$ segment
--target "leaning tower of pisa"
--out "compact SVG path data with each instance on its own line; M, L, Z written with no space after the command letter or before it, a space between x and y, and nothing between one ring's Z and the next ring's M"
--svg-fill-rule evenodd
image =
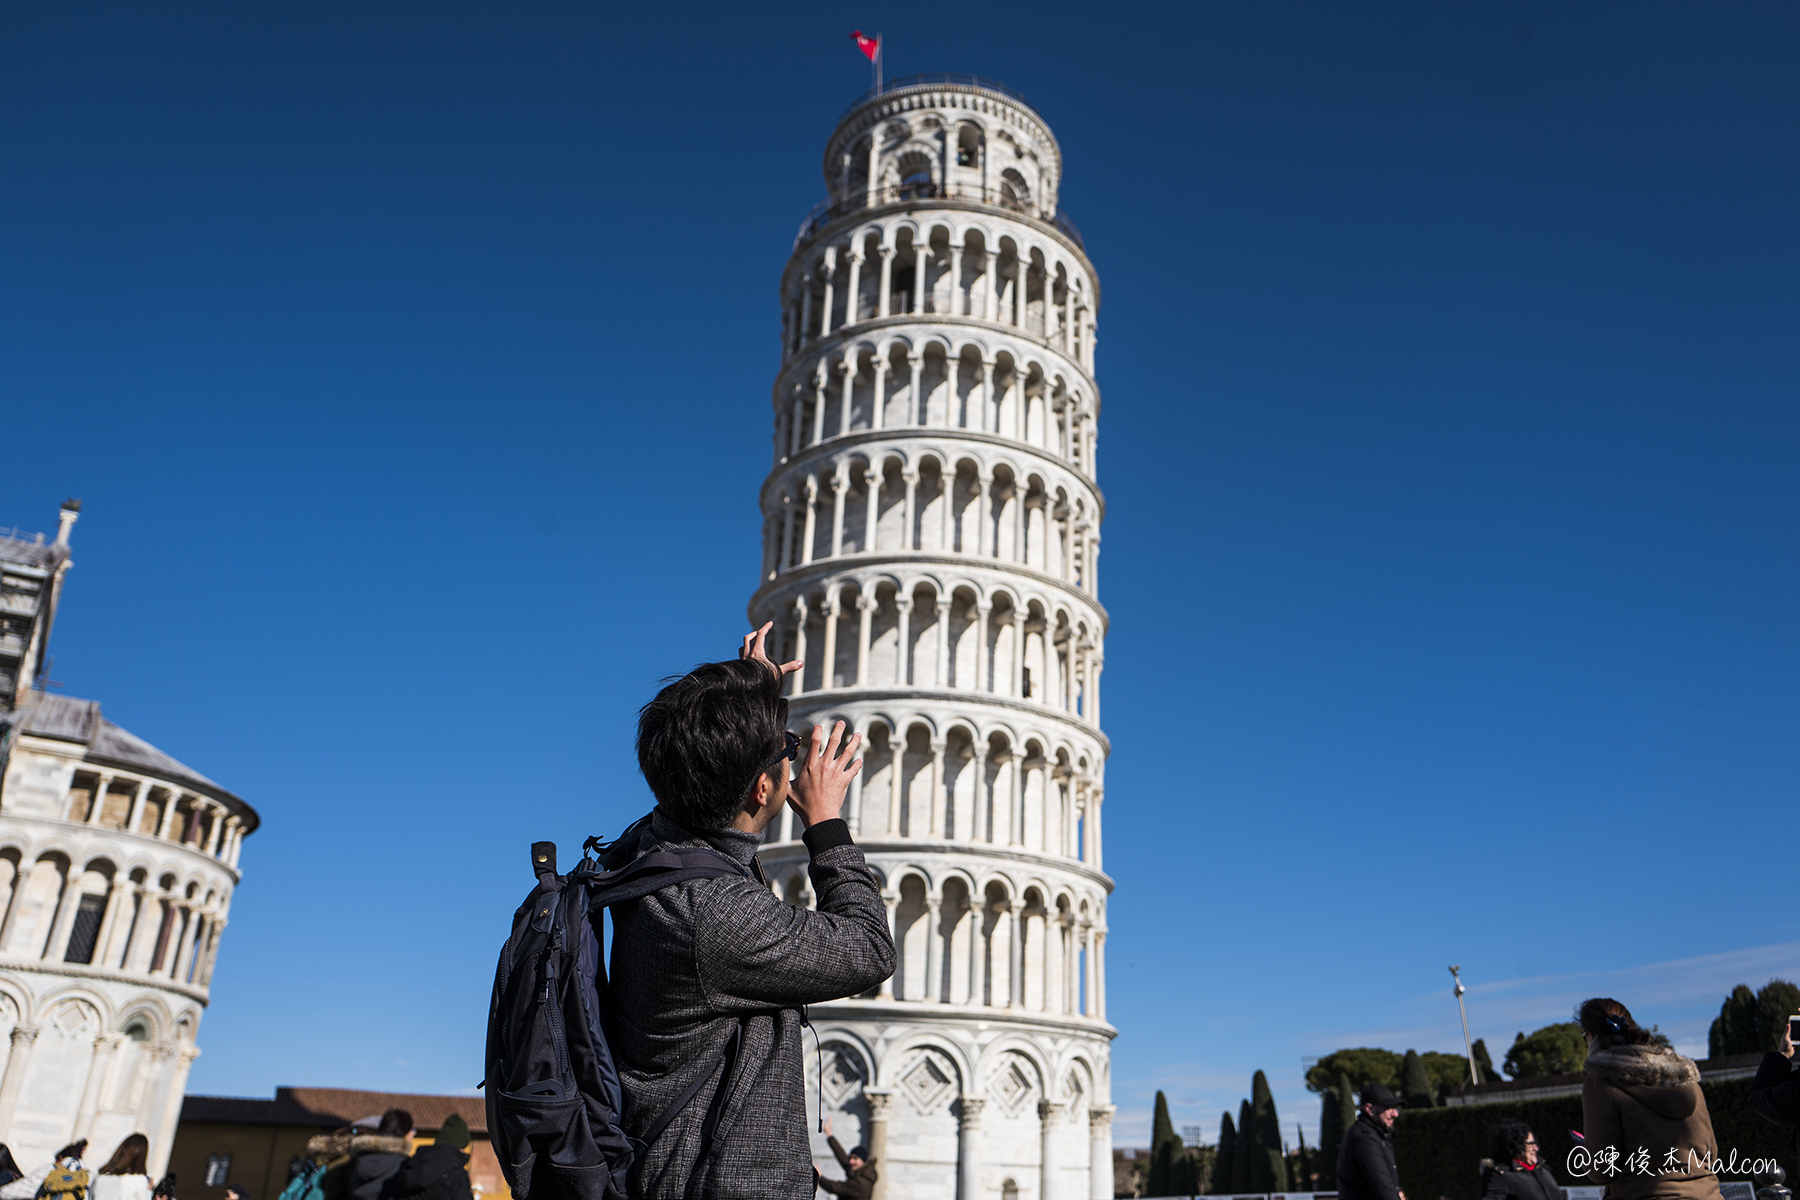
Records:
M883 882L901 965L879 991L812 1010L823 1051L822 1101L844 1145L860 1139L872 1149L886 1199L1081 1200L1113 1196L1105 946L1108 877L1102 871L1101 815L1107 742L1098 722L1105 613L1096 594L1101 497L1096 480L1095 318L1100 290L1078 232L1056 205L1062 165L1057 141L1032 106L1000 83L937 75L894 81L860 99L839 119L823 154L828 196L802 224L781 281L782 363L774 388L774 466L763 487L764 577L749 606L753 623L774 619L784 653L807 662L790 693L794 727L842 718L866 737L865 767L849 799L848 820ZM791 903L810 903L803 846L789 814L763 851L766 870ZM814 1148L827 1173L837 1173L821 1136Z

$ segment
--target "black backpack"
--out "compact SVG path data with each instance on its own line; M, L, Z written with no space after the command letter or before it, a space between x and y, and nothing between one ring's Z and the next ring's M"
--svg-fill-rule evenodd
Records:
M555 843L533 843L530 856L539 882L514 915L511 933L501 950L491 1002L486 1051L486 1108L490 1141L515 1200L625 1200L631 1173L643 1152L682 1111L713 1072L708 1069L647 1128L642 1140L627 1137L621 1129L622 1099L620 1080L603 1022L607 978L601 950L605 908L684 881L749 873L725 855L702 848L666 849L642 854L611 871L585 852L612 849L590 837L581 862L567 876L557 875ZM728 1075L740 1038L735 1034L722 1055ZM635 826L620 842L630 845Z

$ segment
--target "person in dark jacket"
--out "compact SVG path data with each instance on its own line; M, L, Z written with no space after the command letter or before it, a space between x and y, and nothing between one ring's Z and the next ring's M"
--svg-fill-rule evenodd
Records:
M1359 1116L1344 1134L1339 1153L1337 1175L1339 1200L1405 1200L1405 1193L1399 1189L1393 1139L1393 1128L1400 1106L1399 1100L1383 1084L1371 1083L1361 1091Z
M847 1176L842 1182L819 1175L815 1166L816 1185L832 1194L852 1200L871 1200L878 1175L875 1165L863 1146L859 1145L846 1152L832 1133L832 1120L827 1116L823 1124L829 1146Z
M1749 1101L1753 1109L1763 1117L1777 1124L1796 1129L1796 1149L1800 1154L1800 1073L1793 1066L1795 1046L1791 1038L1791 1025L1784 1019L1776 1049L1765 1053L1749 1092Z
M452 1114L438 1131L432 1144L423 1146L404 1162L389 1181L383 1200L474 1200L466 1166L470 1158L466 1152L471 1140L469 1128L461 1115Z
M413 1132L413 1117L405 1109L389 1109L380 1119L375 1134L354 1133L348 1142L349 1159L328 1170L321 1184L324 1200L380 1200L384 1186L407 1159L406 1139Z
M709 849L736 867L731 875L678 883L614 908L607 1027L624 1094L623 1133L640 1140L684 1092L692 1096L643 1153L630 1193L634 1200L810 1200L815 1195L802 1048L802 1006L860 994L893 974L895 950L879 885L840 814L851 779L860 771L860 736L814 727L806 738L786 732L787 702L780 694L784 674L800 669L798 661L776 668L763 652L767 627L745 637L738 660L701 665L664 688L640 713L637 747L640 768L658 803L653 812L621 837L604 862L665 847ZM770 824L790 806L803 824L815 907L789 906L773 893L756 855Z
M1482 1161L1483 1200L1563 1200L1562 1190L1548 1166L1539 1161L1539 1144L1531 1128L1522 1122L1511 1121L1498 1124L1490 1131L1490 1158Z

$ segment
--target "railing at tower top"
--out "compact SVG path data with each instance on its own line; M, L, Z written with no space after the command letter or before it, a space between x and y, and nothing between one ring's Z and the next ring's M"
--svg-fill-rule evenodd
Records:
M862 93L840 115L839 121L860 106L882 94L922 86L948 86L975 87L999 93L1035 111L1032 105L1021 93L995 80L970 74L945 73L915 75L887 81Z
M878 188L871 194L860 194L835 201L828 198L814 206L800 225L794 241L795 248L823 227L848 214L863 209L916 200L957 199L995 206L1050 225L1062 233L1085 252L1085 243L1076 225L1060 206L1048 220L1000 189L968 185L941 186L934 183L915 182L893 187Z

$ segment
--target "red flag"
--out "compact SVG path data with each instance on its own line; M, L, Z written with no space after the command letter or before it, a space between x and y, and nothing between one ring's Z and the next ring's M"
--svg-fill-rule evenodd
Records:
M880 36L870 37L858 29L849 35L856 43L861 52L871 61L875 61L880 49Z

